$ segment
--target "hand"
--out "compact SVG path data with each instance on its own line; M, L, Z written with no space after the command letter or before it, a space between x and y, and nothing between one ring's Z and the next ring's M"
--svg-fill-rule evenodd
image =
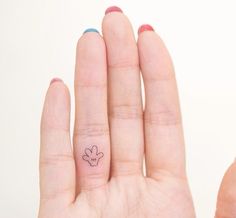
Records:
M88 30L80 39L77 46L77 51L75 77L75 119L73 144L70 139L70 102L69 91L63 82L57 78L52 81L46 96L41 124L40 181L40 203L39 218L121 218L126 217L139 218L194 218L195 214L186 176L185 165L184 143L177 89L172 62L165 46L160 38L153 30L151 26L142 26L139 31L138 43L136 44L131 25L126 17L119 8L109 8L102 24L103 38L93 29ZM143 113L142 105L140 74L140 69L144 80L145 92L145 109ZM219 207L224 208L224 194L221 194ZM145 156L145 174L143 170L143 160ZM224 215L218 217L236 217ZM222 210L218 210L220 215Z

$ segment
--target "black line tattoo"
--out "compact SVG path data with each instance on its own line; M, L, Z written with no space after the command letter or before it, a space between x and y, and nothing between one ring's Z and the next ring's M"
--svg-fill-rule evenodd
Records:
M82 157L82 159L88 162L90 166L95 167L93 166L97 166L99 161L104 155L104 153L102 152L98 152L98 147L95 145L94 145L90 148L86 148L84 152L85 153Z

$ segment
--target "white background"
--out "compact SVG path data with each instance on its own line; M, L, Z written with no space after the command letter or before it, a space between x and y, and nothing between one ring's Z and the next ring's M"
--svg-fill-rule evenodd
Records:
M234 159L236 155L236 139L235 134L236 114L236 74L235 55L236 47L235 8L235 0L148 0L132 1L122 0L118 1L90 0L0 0L0 218L31 218L37 216L39 192L38 183L39 122L43 99L50 80L54 75L63 78L73 94L74 57L77 39L86 28L93 27L100 29L103 15L106 8L112 5L119 5L129 17L134 26L135 34L140 24L145 23L152 24L165 41L174 60L180 93L186 138L188 173L198 218L209 218L214 216L217 191L224 172Z

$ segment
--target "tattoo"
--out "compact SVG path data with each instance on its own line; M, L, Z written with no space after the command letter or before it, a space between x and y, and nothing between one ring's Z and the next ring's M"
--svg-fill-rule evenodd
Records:
M87 161L89 164L89 165L93 167L98 165L99 160L104 156L104 153L102 152L98 152L98 147L95 145L94 145L90 148L86 148L84 153L86 154L82 156L83 160Z

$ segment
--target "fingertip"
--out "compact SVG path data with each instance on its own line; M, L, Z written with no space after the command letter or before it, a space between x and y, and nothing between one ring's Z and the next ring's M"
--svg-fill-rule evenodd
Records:
M110 13L117 12L123 13L122 9L116 6L110 6L112 7L108 7L105 12L105 16L106 15Z
M119 37L119 35L123 35L128 32L129 33L132 28L132 26L127 16L122 12L122 14L119 10L120 13L113 13L119 11L110 11L112 12L108 12L104 17L102 23L102 32L105 39L107 34L111 34L115 35L112 37Z
M86 29L83 33L83 34L90 33L96 33L100 34L98 30L94 28L90 28Z
M50 82L50 86L51 85L54 83L59 82L63 82L63 80L57 77L53 78Z
M137 46L133 30L133 28L128 18L125 14L121 13L110 13L109 15L105 16L104 17L102 23L102 31L104 39L106 46L108 65L111 66L118 65L120 64L116 62L125 62L126 64L132 62L132 65L138 65L138 59Z
M42 116L41 127L44 129L55 128L60 129L64 129L68 130L69 129L69 125L70 103L70 95L69 90L62 80L58 78L55 78L51 80L50 85L47 91L44 104Z
M149 74L154 74L150 77L154 76L156 77L160 75L161 76L168 77L174 75L174 68L170 53L169 52L164 42L160 36L154 30L153 31L151 26L147 26L145 24L142 28L142 25L139 30L139 35L137 44L138 46L140 60L140 64L142 69L145 68L145 69L149 68L148 70ZM158 68L158 74L155 73Z
M106 48L105 43L102 36L96 32L97 33L91 32L86 32L86 33L82 35L79 39L77 43L76 52L75 81L74 82L75 87L79 86L80 84L87 85L95 84L99 85L103 83L103 85L105 80L106 82Z
M147 31L151 31L154 32L155 31L153 27L151 25L147 24L144 24L140 26L138 30L138 34L140 35L142 33Z
M53 78L50 82L50 83L46 98L50 98L52 100L56 100L57 97L59 97L67 99L69 96L70 98L69 90L67 86L62 79L55 77L57 78Z
M82 49L82 50L85 49L87 50L88 49L84 47L88 47L90 53L94 51L92 50L96 50L96 48L101 46L102 43L100 42L103 42L103 38L101 37L100 33L97 29L93 28L89 28L85 30L82 35L78 38L76 47L76 51L78 54L78 51Z
M94 28L89 28L85 30L81 37L78 39L76 48L77 52L80 50L86 50L83 52L86 52L93 53L93 52L101 49L101 47L105 47L105 44L103 39L98 30Z

